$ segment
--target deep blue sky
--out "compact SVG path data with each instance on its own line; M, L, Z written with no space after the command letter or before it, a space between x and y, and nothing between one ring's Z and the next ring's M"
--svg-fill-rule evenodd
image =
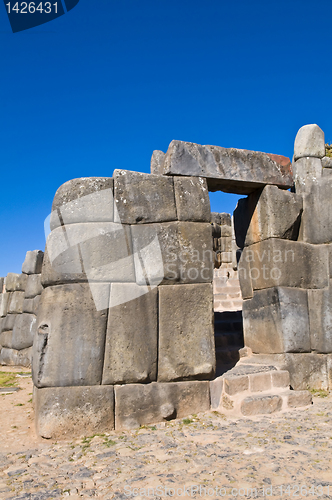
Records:
M40 27L15 34L11 32L4 5L0 5L1 75L0 219L0 276L10 272L19 272L26 250L44 248L43 221L49 213L55 191L64 182L72 178L86 176L111 176L115 168L148 172L153 149L166 150L171 139L265 151L292 156L293 143L298 128L307 123L318 123L325 132L327 140L332 141L331 110L332 55L331 0L235 0L231 2L223 0L146 0L142 2L135 0L80 0L78 6L64 16ZM214 203L212 209L231 212L235 201L219 197L219 204Z

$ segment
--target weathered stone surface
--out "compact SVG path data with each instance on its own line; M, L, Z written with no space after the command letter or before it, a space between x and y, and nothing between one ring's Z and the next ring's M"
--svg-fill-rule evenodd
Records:
M306 290L282 287L277 287L259 291L254 293L254 297L243 302L243 320L245 345L251 348L254 353L310 352L310 340L309 321L307 299L307 294Z
M288 371L284 370L279 370L271 372L272 387L284 388L289 388L290 382L290 376Z
M35 389L35 404L36 426L37 434L45 438L54 438L59 439L93 435L97 433L108 432L114 429L114 390L112 386L92 386L90 387L62 387Z
M18 315L15 322L13 330L12 341L12 348L19 350L25 349L31 347L33 343L34 337L36 333L36 316L32 314L23 313Z
M167 420L171 418L182 418L194 413L208 410L210 407L209 382L192 381L192 382L137 384L132 384L120 386L115 386L115 429L118 430L138 428L140 426ZM167 404L168 410L165 417L165 407ZM172 407L174 413L170 413Z
M150 170L151 174L162 175L163 173L163 164L165 156L165 153L159 150L155 150L152 154L150 166Z
M286 189L292 187L293 183L291 164L289 159L281 156L252 151L214 146L206 146L180 141L172 141L166 154L163 165L163 173L169 175L197 176L207 178L208 185L210 190L220 190L241 194L247 194L267 184L276 185Z
M277 395L260 395L258 396L250 396L244 399L241 405L241 413L246 416L251 416L261 414L271 414L281 410L282 406L282 398Z
M329 288L318 290L308 290L308 301L310 324L311 350L320 353L332 353L332 294L331 279Z
M168 178L161 175L155 175L123 170L114 170L114 177L115 221L126 224L150 223L177 220L174 191L173 178Z
M303 205L301 196L288 191L282 190L275 186L267 186L262 190L249 195L246 199L240 199L234 212L234 226L237 245L241 248L271 238L279 238L283 239L296 240L298 236Z
M6 292L25 291L28 276L25 274L8 273L7 277L6 278Z
M33 364L33 380L36 387L72 386L84 386L101 384L106 332L107 310L97 310L94 298L98 295L104 295L104 303L109 304L110 285L102 284L71 284L46 288L42 293L37 320L37 331L34 341Z
M6 348L2 348L0 354L0 365L15 366L20 366L29 368L31 365L32 348L31 348L20 350L21 351Z
M330 157L324 156L321 161L322 163L322 167L328 169L332 169L332 158Z
M245 263L249 265L249 277L251 280L253 289L257 290L279 286L318 289L328 287L328 249L326 245L311 245L307 243L271 238L244 248L241 258L243 267ZM248 279L243 270L241 276L241 280Z
M332 191L332 177L324 177L312 185L309 193L304 196L304 209L301 226L301 234L303 241L316 244L327 243L332 242L332 223L331 225L332 215L331 193Z
M23 306L23 313L27 313L37 315L39 304L41 296L39 295L32 299L24 299Z
M241 290L241 293L243 300L252 298L254 293L253 288L251 276L250 262L246 258L246 254L243 255L243 251L239 251L237 255L238 257L237 264L239 281Z
M300 390L312 389L321 390L327 390L329 386L329 381L327 365L327 355L310 353L289 353L284 355L281 365L285 370L286 368L290 375L290 384L293 389L297 391Z
M45 253L40 250L36 250L32 251L27 252L25 260L22 266L22 273L29 274L27 275L40 274L41 272L42 266L44 254Z
M5 317L8 311L8 306L11 294L12 293L5 293L7 292L0 294L0 317Z
M4 291L4 287L5 279L4 277L0 277L0 293L1 295Z
M213 282L213 273L212 228L209 223L176 222L167 223L131 226L134 252L136 281L139 285L153 284L191 283Z
M51 230L61 225L83 222L111 222L114 220L113 183L113 178L103 177L93 177L89 178L80 178L71 180L63 184L57 191L53 200L52 211L50 222Z
M323 132L318 125L314 124L309 124L311 125L306 125L300 128L297 134L295 139L294 150L294 159L296 160L303 157L312 157L323 158L325 155L325 137Z
M222 213L212 212L211 215L211 222L220 225L224 225L231 226L231 215L227 213Z
M224 379L221 375L214 380L210 381L210 390L211 410L215 410L219 407L224 386Z
M25 292L13 292L11 295L8 306L8 313L11 314L19 314L23 312L23 305Z
M5 348L11 349L13 348L12 337L12 331L3 331L0 335L0 346L1 346Z
M213 297L211 284L190 285L159 286L159 341L158 364L158 382L165 382L179 380L202 379L212 379L215 371L215 358L213 316Z
M174 177L174 186L177 214L178 220L182 221L205 222L210 222L211 216L210 201L206 179L193 177Z
M260 392L265 391L271 389L272 385L272 381L271 376L272 372L265 372L261 373L257 373L249 375L250 385L250 391L253 392Z
M312 184L322 177L323 173L321 160L318 158L309 157L305 157L297 160L293 165L295 188L297 194L303 194L309 192Z
M7 314L2 323L2 331L12 331L14 327L16 320L16 318L20 315L16 314Z
M290 391L290 392L287 398L287 403L288 407L294 408L295 407L300 407L307 406L311 404L312 404L312 395L309 391L305 390L303 391Z
M239 376L229 376L225 375L224 383L224 387L225 393L226 393L231 396L248 390L249 388L249 379L247 375Z
M332 388L332 354L329 354L327 357L327 365L328 383L329 389L331 392Z
M113 281L126 282L135 281L134 262L132 251L132 245L130 227L110 222L105 223L73 224L56 229L48 236L42 273L42 284L46 286L73 282L98 281Z
M25 293L25 299L32 299L41 294L43 289L41 282L41 274L34 274L28 276Z
M102 384L143 383L156 381L157 365L158 319L158 297L157 288L150 291L145 287L141 287L135 284L113 283L111 287L111 296L106 337L105 357Z

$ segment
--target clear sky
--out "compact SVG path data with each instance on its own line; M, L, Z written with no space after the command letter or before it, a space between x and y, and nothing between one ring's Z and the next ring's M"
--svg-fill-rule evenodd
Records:
M292 156L293 142L298 129L304 124L317 123L325 132L327 141L332 142L331 108L332 104L332 5L331 0L203 0L147 0L140 2L136 0L80 0L79 5L63 16L43 26L12 34L4 5L0 6L1 75L0 220L0 276L20 271L26 250L44 249L43 221L49 214L54 193L62 183L72 178L87 176L111 176L115 168L148 172L152 150L158 149L166 151L171 139L256 150ZM233 211L235 197L221 196L213 201L212 210Z

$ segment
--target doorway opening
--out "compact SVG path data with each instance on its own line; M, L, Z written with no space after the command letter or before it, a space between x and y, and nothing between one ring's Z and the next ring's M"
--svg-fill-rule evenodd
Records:
M220 376L235 366L240 358L240 349L244 347L242 311L242 298L237 267L238 248L236 244L232 216L238 201L242 196L218 191L209 193L212 214L211 218L213 227L213 247L215 254L215 264L213 284L214 302L214 316L216 360L216 376Z

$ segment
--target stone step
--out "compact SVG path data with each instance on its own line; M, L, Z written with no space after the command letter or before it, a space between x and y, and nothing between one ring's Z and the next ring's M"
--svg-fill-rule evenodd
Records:
M240 408L241 414L245 416L250 416L275 413L284 410L293 408L306 407L312 403L312 394L308 391L298 391L288 390L283 392L274 394L263 394L248 396L242 400Z

